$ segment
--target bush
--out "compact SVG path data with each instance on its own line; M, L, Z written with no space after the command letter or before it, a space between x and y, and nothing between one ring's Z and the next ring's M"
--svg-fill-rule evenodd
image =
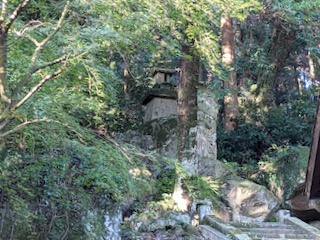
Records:
M268 187L278 198L284 200L282 201L288 200L290 196L298 185L305 180L306 175L309 152L310 151L308 147L298 146L291 146L281 147L273 146L267 153L262 156L262 159L259 163L260 170L256 175L252 176L255 181Z
M154 186L150 179L150 175L142 161L131 152L125 153L126 149L117 147L106 139L97 139L88 133L81 133L82 139L74 139L71 134L59 128L53 129L57 126L52 125L45 127L28 129L6 141L11 142L7 147L3 146L2 157L0 163L0 178L1 224L0 231L1 239L62 239L64 235L68 239L86 239L84 231L85 219L89 210L101 209L110 211L124 203L127 199L132 198L144 197L152 194ZM103 233L103 224L97 222L94 226L101 226L97 233ZM129 160L128 155L132 155Z
M224 159L231 162L236 162L242 164L250 162L253 160L258 160L263 152L271 146L271 141L268 135L264 131L262 127L258 126L248 123L243 123L238 126L234 131L226 131L219 127L218 130L217 147L218 145L218 159Z
M306 91L302 94L293 95L290 103L273 108L266 112L261 111L261 107L252 104L248 108L244 110L252 121L247 123L243 119L234 131L225 131L222 127L218 127L218 135L217 139L218 151L218 159L239 163L241 165L249 163L258 163L267 149L273 145L280 146L296 145L309 146L311 139L317 105L313 94L313 90Z

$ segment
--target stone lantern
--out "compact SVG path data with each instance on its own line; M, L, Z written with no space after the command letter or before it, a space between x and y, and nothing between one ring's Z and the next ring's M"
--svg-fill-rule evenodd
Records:
M153 78L152 83L153 87L144 98L142 104L144 106L145 112L144 121L145 123L152 120L164 117L177 117L177 92L175 87L177 83L175 83L175 79L177 79L176 70L172 69L160 69L158 68L153 70L152 74Z
M152 86L156 85L157 84L171 84L175 86L177 86L178 81L177 80L177 70L175 69L156 68L155 68L152 71L151 76L153 77L151 82Z

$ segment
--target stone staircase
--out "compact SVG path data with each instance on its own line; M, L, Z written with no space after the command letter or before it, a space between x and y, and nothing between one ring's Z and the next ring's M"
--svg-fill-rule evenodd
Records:
M240 240L276 240L281 239L292 240L296 239L303 240L320 240L320 230L311 226L300 220L298 218L290 217L286 219L282 223L278 222L249 223L223 222L217 219L212 216L206 216L202 222L203 223L199 227L205 237L209 240L225 240L229 239Z

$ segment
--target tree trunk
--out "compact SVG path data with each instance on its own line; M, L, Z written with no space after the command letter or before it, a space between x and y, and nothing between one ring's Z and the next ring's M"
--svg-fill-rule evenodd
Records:
M199 70L199 62L197 57L192 54L189 46L183 46L182 51L183 57L180 63L180 77L178 95L178 155L177 153L178 160L182 163L188 175L194 175L198 173L197 144L196 140L197 134L197 89ZM173 194L173 198L181 212L182 211L188 212L191 206L192 200L188 195L186 191L183 187L181 176L178 173L175 183L175 188Z
M196 132L191 130L194 130L197 125L197 86L198 80L199 62L197 58L191 53L189 46L184 46L182 50L184 57L181 61L180 70L181 68L178 96L178 123L179 127L178 138L178 157L179 161L188 166L196 168L195 152L196 146ZM196 172L196 169L187 169L193 172Z
M6 72L7 52L7 33L0 30L1 31L0 34L0 93L1 103L0 105L2 110L5 106L3 106L7 103L9 103L9 100L6 94L5 90L6 90L5 86L6 82Z
M124 70L123 72L124 84L123 88L126 99L127 98L129 94L129 64L130 60L126 57L124 57Z
M227 130L234 130L236 126L236 119L239 113L238 106L238 89L237 84L236 75L235 71L231 69L229 75L228 79L224 83L224 88L227 93L224 99L224 128ZM227 68L232 68L234 61L234 49L235 45L234 42L233 25L231 17L221 17L221 25L222 47L222 62Z

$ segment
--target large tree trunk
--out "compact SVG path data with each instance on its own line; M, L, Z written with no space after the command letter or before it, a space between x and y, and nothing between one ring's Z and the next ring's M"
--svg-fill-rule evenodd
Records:
M193 55L189 46L183 46L182 50L183 56L180 65L180 77L178 95L178 159L181 164L182 163L188 175L194 175L198 173L198 160L196 152L197 148L197 144L196 140L197 134L197 89L199 69L199 63L198 58ZM189 212L192 201L183 187L181 176L179 174L176 179L174 192L173 193L173 198L181 211Z
M227 93L224 99L224 128L227 130L233 130L236 126L236 119L239 113L238 106L238 89L237 84L236 75L235 71L231 69L228 79L224 83L224 88ZM221 17L221 25L222 47L222 62L227 68L232 68L234 61L234 42L233 25L231 17Z
M182 50L185 57L181 61L180 69L181 67L180 78L178 96L178 123L179 127L178 138L178 158L182 163L186 163L186 165L195 165L196 134L194 130L197 125L197 88L198 80L199 62L197 58L192 54L189 46L184 46Z

